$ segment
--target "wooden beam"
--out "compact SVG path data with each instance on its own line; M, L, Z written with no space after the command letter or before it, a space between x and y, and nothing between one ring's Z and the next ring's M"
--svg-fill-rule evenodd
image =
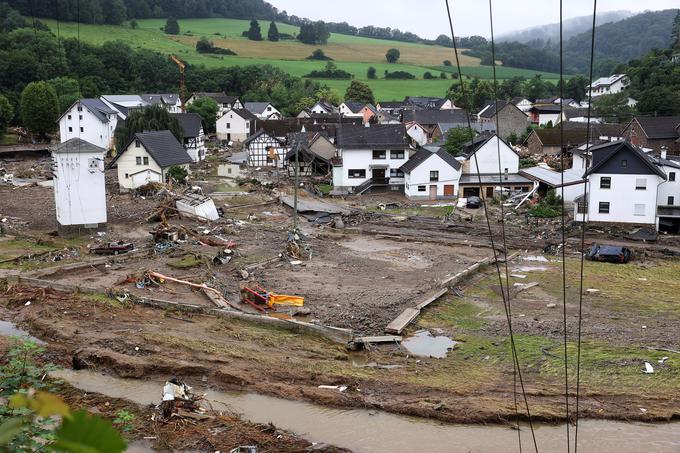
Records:
M389 335L385 335L383 336L374 336L356 337L354 340L355 343L369 344L386 343L398 343L402 341L403 336Z
M416 306L417 309L421 310L447 293L450 290L447 288L442 288L429 296L417 305Z
M396 335L401 334L406 327L417 318L420 313L420 309L408 307L395 319L385 328L385 332Z

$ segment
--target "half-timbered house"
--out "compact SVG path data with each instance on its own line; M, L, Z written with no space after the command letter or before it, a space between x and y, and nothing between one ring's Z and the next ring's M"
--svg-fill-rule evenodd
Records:
M287 148L284 141L272 136L263 130L260 130L243 142L247 155L247 165L255 167L268 167L283 168L285 165L285 159Z

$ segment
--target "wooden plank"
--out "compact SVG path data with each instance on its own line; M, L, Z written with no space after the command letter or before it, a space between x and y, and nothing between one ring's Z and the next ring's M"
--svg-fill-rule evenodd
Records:
M383 336L372 336L358 337L354 339L354 343L372 344L383 343L390 343L401 342L403 337L395 335L385 335Z
M391 322L389 324L385 329L385 333L397 334L401 334L404 329L412 322L415 320L420 313L420 310L416 308L412 308L408 307L398 317Z
M206 291L205 289L202 291L205 296L219 308L231 309L232 308L226 299L211 291Z
M450 290L447 288L443 288L428 297L417 305L416 306L417 309L421 310L447 293Z

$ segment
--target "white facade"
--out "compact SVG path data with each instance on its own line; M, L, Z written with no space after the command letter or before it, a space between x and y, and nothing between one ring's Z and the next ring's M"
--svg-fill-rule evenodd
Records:
M271 103L266 104L266 106L262 107L258 106L262 103L250 103L246 102L245 105L246 110L250 111L254 115L261 120L275 120L283 118L281 112L276 109Z
M219 140L242 142L246 140L250 135L251 128L253 125L251 124L252 120L244 118L235 111L233 110L229 110L216 120L216 135Z
M609 77L603 77L597 80L590 86L591 96L596 97L607 94L616 94L621 92L629 85L630 81L628 76L624 74L617 74Z
M667 176L667 180L663 182L658 186L657 203L658 206L676 206L680 207L680 169L674 166L663 165L661 168Z
M355 187L374 177L382 177L390 179L390 184L403 184L405 178L399 169L409 158L409 149L389 150L383 150L375 151L371 149L344 149L342 152L342 167L336 167L342 170L334 169L333 176L333 185L338 188L348 188Z
M405 185L404 190L407 197L414 199L434 199L458 196L461 171L455 169L434 152L433 154L415 168L409 173L405 173L404 181Z
M648 224L656 225L656 212L658 187L664 180L657 175L617 174L606 174L594 173L589 176L589 187L588 220L596 222ZM606 178L610 178L608 184Z
M201 126L198 137L184 137L183 141L184 141L183 145L188 154L191 158L194 163L199 162L205 159L206 155L205 136L203 128Z
M343 102L339 107L340 112L344 117L355 118L363 118L363 113L360 111L355 113Z
M163 170L145 149L138 140L132 140L128 146L122 153L116 162L119 185L124 189L135 189L149 182L162 182L164 178Z
M463 174L477 174L477 163L478 165L480 174L493 174L497 175L499 172L499 161L498 157L500 151L500 170L502 173L515 174L519 173L519 155L504 142L495 135L485 143L467 160L463 164Z
M64 143L74 138L79 138L98 147L108 150L115 148L115 140L114 133L118 120L118 116L114 113L96 115L80 102L75 102L62 116L59 120L60 136L61 143Z
M440 110L449 110L458 109L450 99L446 99L446 100L442 105L440 108Z
M309 110L314 114L329 114L334 113L336 109L335 108L334 106L329 106L332 107L329 111L328 106L328 104L323 104L319 102L318 102Z
M54 192L57 220L60 226L94 226L105 223L107 219L104 165L105 149L92 146L77 139L73 139L53 151L52 155L54 171Z
M421 146L423 146L428 143L428 135L422 126L417 123L410 123L406 125L406 132L409 137L416 143Z
M515 104L520 110L526 113L527 112L533 107L533 103L527 99L525 98Z

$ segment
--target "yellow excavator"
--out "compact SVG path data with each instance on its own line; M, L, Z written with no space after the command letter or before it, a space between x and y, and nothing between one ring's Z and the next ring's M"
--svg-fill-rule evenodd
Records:
M181 108L182 112L185 112L186 87L185 84L185 76L186 64L174 55L170 55L170 59L179 67L180 73L180 80L179 93L181 104Z

